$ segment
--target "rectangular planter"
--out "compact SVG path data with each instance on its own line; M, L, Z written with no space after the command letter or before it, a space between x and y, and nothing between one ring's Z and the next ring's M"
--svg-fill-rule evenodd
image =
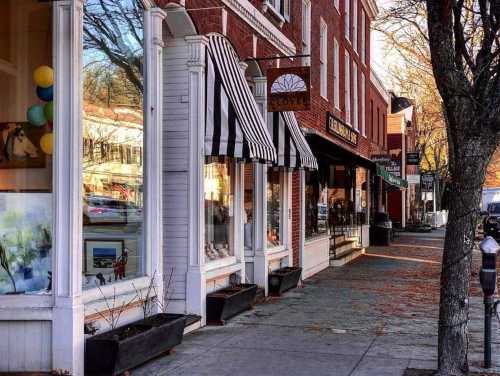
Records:
M269 273L268 278L268 285L269 295L274 296L280 296L284 292L288 290L297 286L301 276L302 268L298 267L285 267Z
M216 291L207 295L206 307L207 319L207 324L218 325L223 325L226 320L246 310L250 309L253 305L257 290L257 285L253 284L239 284Z
M85 349L85 374L94 375L118 375L168 351L177 345L181 343L185 325L185 315L160 313L95 336L87 339Z

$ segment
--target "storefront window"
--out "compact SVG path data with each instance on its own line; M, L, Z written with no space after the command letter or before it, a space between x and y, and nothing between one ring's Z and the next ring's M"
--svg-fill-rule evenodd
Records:
M0 294L49 294L51 289L52 264L51 259L53 226L52 197L53 145L53 107L54 73L52 68L53 56L52 5L33 0L2 0L0 4L0 14L6 15L0 24L0 84L2 91L0 98Z
M308 239L328 233L328 190L327 186L328 178L328 169L322 166L321 165L318 171L305 171L305 237Z
M219 160L207 157L204 166L204 187L205 209L205 253L207 262L225 258L234 255L233 249L234 207L234 172L231 160L227 158Z
M368 212L369 208L368 203L368 185L369 183L367 179L368 175L366 168L357 167L356 170L356 195L355 199L356 207L357 224L363 224L367 223L368 219Z
M92 288L144 275L145 250L144 245L143 205L144 115L143 109L144 99L144 54L143 41L144 35L143 10L140 0L86 0L84 4L83 93L83 248L83 288Z
M350 167L342 165L329 165L328 188L329 222L331 228L331 232L335 232L336 229L352 224L354 217L354 200L352 188L353 184L353 169Z
M282 218L282 188L280 182L280 173L279 169L269 168L267 175L267 247L272 248L283 244L281 228Z
M245 250L253 250L253 239L254 217L254 187L253 164L247 163L244 168L244 211L243 215L244 229L244 246Z

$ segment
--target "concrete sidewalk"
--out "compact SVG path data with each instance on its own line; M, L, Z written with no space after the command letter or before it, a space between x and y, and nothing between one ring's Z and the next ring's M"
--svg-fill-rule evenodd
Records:
M438 295L442 238L438 237L431 242L435 247L399 247L370 248L366 255L341 268L335 269L330 268L305 281L304 287L293 290L281 298L272 299L256 308L233 319L225 327L207 327L185 336L183 344L177 347L171 355L155 360L132 372L132 376L153 375L233 375L263 376L280 375L338 375L375 376L402 375L406 367L436 369ZM470 329L471 335L470 362L473 367L480 367L482 356L482 302L477 283L474 283ZM500 366L500 333L496 320L494 324L493 365ZM405 234L404 243L420 244L418 238Z

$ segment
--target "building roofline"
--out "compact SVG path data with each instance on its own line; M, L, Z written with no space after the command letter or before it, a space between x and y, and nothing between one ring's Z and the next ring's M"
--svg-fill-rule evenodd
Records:
M374 68L370 68L370 80L373 85L389 106L390 104L390 96L389 92L385 87L383 83L379 77L373 69Z

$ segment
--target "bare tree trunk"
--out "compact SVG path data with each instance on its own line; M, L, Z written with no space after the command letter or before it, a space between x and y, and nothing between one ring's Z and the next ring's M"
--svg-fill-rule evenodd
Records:
M438 359L438 376L460 376L468 374L468 332L469 292L476 219L479 213L479 207L481 195L481 189L484 179L486 167L491 156L492 148L487 139L475 140L468 140L464 137L460 150L454 150L455 157L451 157L451 171L453 178L451 189L451 198L449 208L449 218L446 232L442 265L439 320Z

